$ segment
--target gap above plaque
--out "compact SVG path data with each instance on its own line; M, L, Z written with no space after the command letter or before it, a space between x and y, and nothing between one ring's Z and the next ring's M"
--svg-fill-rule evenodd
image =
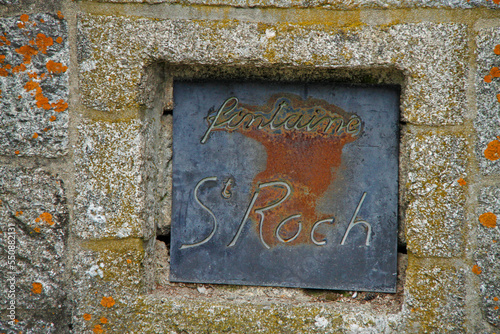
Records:
M173 189L170 280L180 282L238 284L386 292L395 292L397 275L398 144L399 140L399 90L395 87L347 86L324 83L235 82L217 81L175 81L174 86L173 141Z

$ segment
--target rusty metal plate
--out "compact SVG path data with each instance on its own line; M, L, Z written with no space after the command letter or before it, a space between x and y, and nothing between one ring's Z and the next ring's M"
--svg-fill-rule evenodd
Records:
M171 280L181 282L237 284L387 292L395 292L397 244L399 91L393 87L358 87L316 83L231 82L174 82L173 147L173 218L171 240Z

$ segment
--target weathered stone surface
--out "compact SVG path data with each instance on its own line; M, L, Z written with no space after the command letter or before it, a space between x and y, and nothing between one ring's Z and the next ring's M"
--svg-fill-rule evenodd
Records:
M160 133L160 141L159 150L157 156L159 160L159 171L157 189L159 193L159 200L160 212L157 224L157 234L162 235L166 235L170 233L171 217L172 189L172 165L171 161L172 157L172 118L171 115L162 117Z
M406 333L465 333L465 314L464 310L465 302L465 276L462 269L452 264L427 264L419 263L414 257L410 257L409 266L407 272L407 280L405 286L405 303L404 316L406 324Z
M383 0L379 1L361 0L326 0L328 1L314 0L310 1L306 0L274 0L270 1L264 0L90 0L98 2L125 3L177 3L185 5L222 5L240 7L276 7L283 8L298 7L302 8L307 7L319 7L344 10L348 9L371 8L470 8L481 7L498 8L498 4L493 1L473 0L468 1L458 0Z
M0 121L0 155L7 155L55 157L67 154L68 142L68 76L69 54L67 25L65 20L56 15L42 14L29 15L25 14L19 17L0 18L0 77L0 107L2 114Z
M82 90L82 100L88 106L99 110L116 112L139 109L138 87L144 66L154 60L163 61L169 64L209 64L213 66L244 66L250 64L249 71L260 66L280 65L295 66L298 71L315 66L323 68L342 68L395 67L405 71L407 78L402 98L402 115L407 121L420 124L444 125L462 123L462 113L465 109L467 34L466 25L425 23L415 24L397 24L390 26L368 26L359 21L349 22L350 26L283 24L262 24L234 21L155 20L91 15L81 15L79 23L81 37L79 45L80 86Z
M126 240L105 240L84 242L80 247L76 247L73 261L72 272L73 285L72 294L72 299L77 307L72 318L73 328L76 333L80 333L93 330L96 326L100 326L104 329L116 328L120 324L128 321L120 316L132 316L128 313L138 295L144 292L143 269L144 249L143 240L130 238ZM107 318L107 325L101 322L102 317ZM87 321L85 314L90 315L91 319Z
M75 224L74 231L76 235L82 238L114 238L139 237L143 236L145 205L144 180L142 167L144 163L144 140L142 123L137 120L110 122L106 121L95 121L85 120L79 126L79 140L81 144L76 148L75 155L76 181L75 208Z
M63 315L66 297L64 278L64 263L66 235L67 235L68 213L65 194L62 181L57 177L38 169L0 167L0 259L0 275L3 287L0 291L0 304L3 311L7 309L12 289L6 290L8 279L15 278L16 319L20 321L16 328L39 326L34 323L45 323L49 328L61 326L64 322ZM3 313L0 328L5 329L10 327L2 327L6 318Z
M500 144L497 137L500 136L500 98L499 100L500 80L495 70L500 66L500 49L495 49L500 42L500 29L495 29L485 29L480 31L476 40L477 46L477 62L476 83L477 105L478 113L474 123L476 129L478 141L476 148L476 153L481 171L485 174L500 174ZM490 152L486 151L489 145L492 145Z
M477 211L478 220L473 222L477 235L477 250L474 252L475 262L479 269L474 272L479 277L482 300L481 306L482 311L488 322L500 328L500 260L500 234L498 228L500 221L494 221L500 214L500 187L492 187L482 189L479 196L479 207ZM486 219L490 214L490 220Z
M409 205L406 211L406 233L408 248L414 255L421 256L452 257L461 254L463 241L462 230L465 218L465 186L460 185L458 179L467 179L466 171L467 159L467 139L462 135L451 135L428 132L413 135L410 131L406 137L406 150L408 155L407 170L407 186Z

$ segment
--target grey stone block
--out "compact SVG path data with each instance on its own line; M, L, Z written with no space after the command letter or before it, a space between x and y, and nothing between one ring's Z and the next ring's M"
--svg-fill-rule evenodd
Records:
M42 14L29 15L25 14L19 17L1 18L0 23L0 71L0 108L2 112L0 123L0 154L5 155L56 157L67 154L68 145L68 75L69 53L67 25L65 20L61 19L56 15Z
M494 29L485 29L480 31L476 39L477 47L477 62L476 83L477 105L478 114L474 122L478 140L476 147L476 153L480 169L483 174L500 174L500 143L497 137L500 136L500 94L500 78L490 74L499 75L493 68L498 68L500 65L500 46L496 50L496 45L500 44L500 29L496 28ZM489 145L492 145L490 153L485 152Z
M30 322L35 321L39 315L46 311L50 310L52 315L41 322L56 322L54 318L61 317L64 312L66 297L64 278L64 268L65 244L67 235L68 213L65 194L62 181L57 177L38 169L0 167L0 229L0 275L3 287L0 291L0 304L4 312L10 304L11 294L15 294L16 308L16 319L20 321L19 326L25 326Z
M142 123L137 120L112 122L104 121L92 121L88 120L81 123L79 127L79 140L81 144L75 149L76 183L75 206L75 221L74 231L77 236L85 239L100 238L112 238L143 237L145 222L145 180L143 175L144 155L144 140Z
M479 267L481 272L477 274L480 282L480 288L482 300L481 307L483 314L489 323L500 328L500 260L500 229L499 231L500 219L494 224L495 220L500 214L500 187L493 187L487 187L482 189L479 196L479 206L477 212L478 220L473 222L476 231L477 239L476 238L477 248L474 253L475 264ZM492 219L488 221L484 219L484 214L490 215Z
M465 25L425 23L413 24L398 24L387 27L362 25L354 27L336 28L320 25L269 24L264 27L255 23L244 22L134 19L114 16L81 15L78 26L82 36L79 45L80 84L83 104L102 111L120 112L140 109L139 86L145 67L152 59L170 64L210 65L214 67L253 65L249 68L276 66L294 66L299 70L315 67L336 69L340 67L347 69L395 67L405 72L407 80L402 97L402 115L407 122L440 126L461 123L466 106L467 30Z

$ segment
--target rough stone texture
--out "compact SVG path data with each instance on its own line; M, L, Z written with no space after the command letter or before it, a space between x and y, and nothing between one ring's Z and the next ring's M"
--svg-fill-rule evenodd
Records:
M500 29L485 29L480 31L476 40L477 46L477 63L476 84L477 104L478 114L475 120L474 125L476 129L478 141L476 147L476 153L479 165L483 174L500 174L500 159L494 160L487 159L484 152L490 142L495 141L500 134L500 103L497 97L500 90L500 79L494 76L490 82L486 82L485 77L490 74L491 69L500 66L500 55L495 54L494 50L496 45L500 44Z
M500 273L500 232L498 228L500 221L497 221L497 227L486 227L477 220L473 222L477 231L477 248L475 252L475 262L479 267L481 271L478 275L482 299L481 307L484 315L489 323L496 326L500 329ZM479 207L477 213L477 217L489 211L498 217L500 214L500 187L488 187L482 189L479 198Z
M57 329L62 330L67 321L64 316L64 311L66 296L63 261L67 231L68 213L63 185L59 178L39 169L0 167L0 259L0 277L1 284L0 295L1 315L0 330L31 328L47 326L46 330L40 332L52 332ZM15 281L16 319L20 320L15 327L8 326L5 312L10 299L7 287L7 279L13 276ZM13 240L8 236L15 236L15 259L9 258L8 240ZM16 234L8 234L14 230ZM37 285L42 289L36 290Z
M272 0L273 1L265 0L91 0L89 1L119 3L176 3L186 5L223 5L239 7L277 7L281 8L300 7L319 7L344 10L348 9L371 8L463 8L465 9L479 7L498 8L499 6L492 1L480 0L472 0L468 1L462 0L384 0L377 1L363 0Z
M162 116L160 134L160 142L158 154L159 164L160 168L158 178L157 190L160 196L159 200L160 212L159 218L157 224L157 234L162 235L166 235L170 233L171 217L172 189L172 165L171 161L172 157L172 116Z
M404 314L406 325L405 333L465 333L465 314L464 310L465 302L465 276L462 269L451 264L423 264L418 262L414 257L410 257L407 273L407 280L405 286L405 305Z
M55 157L67 154L68 145L68 73L67 68L69 64L68 35L66 21L56 15L42 14L28 16L5 18L0 18L0 107L2 114L0 121L0 155L7 155Z
M80 247L76 247L72 268L73 287L72 292L72 301L78 306L72 316L73 329L75 333L91 332L99 324L104 331L114 328L130 321L136 317L131 308L135 300L140 293L144 293L145 282L142 278L144 274L143 260L145 251L143 241L135 238L131 238L124 240L112 240L90 241L84 242ZM83 314L89 314L92 318L86 321ZM108 320L107 324L101 323L102 316ZM111 331L118 333L131 332L125 329L121 331ZM106 304L106 300L111 302Z
M453 257L461 254L463 242L462 230L465 218L465 186L461 186L457 181L461 178L467 179L466 171L467 161L467 141L463 135L450 135L430 132L415 134L409 133L406 137L406 150L408 154L408 162L407 187L409 205L406 211L406 236L408 248L415 256Z
M367 26L357 21L346 27L324 26L319 24L304 25L284 23L274 25L232 21L157 20L89 15L81 15L79 23L80 38L79 45L80 84L83 104L102 111L139 110L138 88L144 67L153 60L174 64L184 63L217 66L239 66L250 65L255 69L261 66L281 65L296 66L298 71L315 66L323 68L351 68L356 69L372 67L396 68L407 73L407 83L402 98L402 117L412 123L435 125L457 124L462 122L462 113L465 109L467 31L465 25L424 23L416 24L397 24L390 26Z
M75 220L74 233L81 238L113 238L142 237L145 232L144 214L145 206L144 181L143 171L145 147L142 123L137 120L110 122L105 121L96 121L86 120L79 125L79 144L76 148L75 153L76 181L75 208ZM145 234L153 235L154 231ZM153 230L154 225L149 228Z

